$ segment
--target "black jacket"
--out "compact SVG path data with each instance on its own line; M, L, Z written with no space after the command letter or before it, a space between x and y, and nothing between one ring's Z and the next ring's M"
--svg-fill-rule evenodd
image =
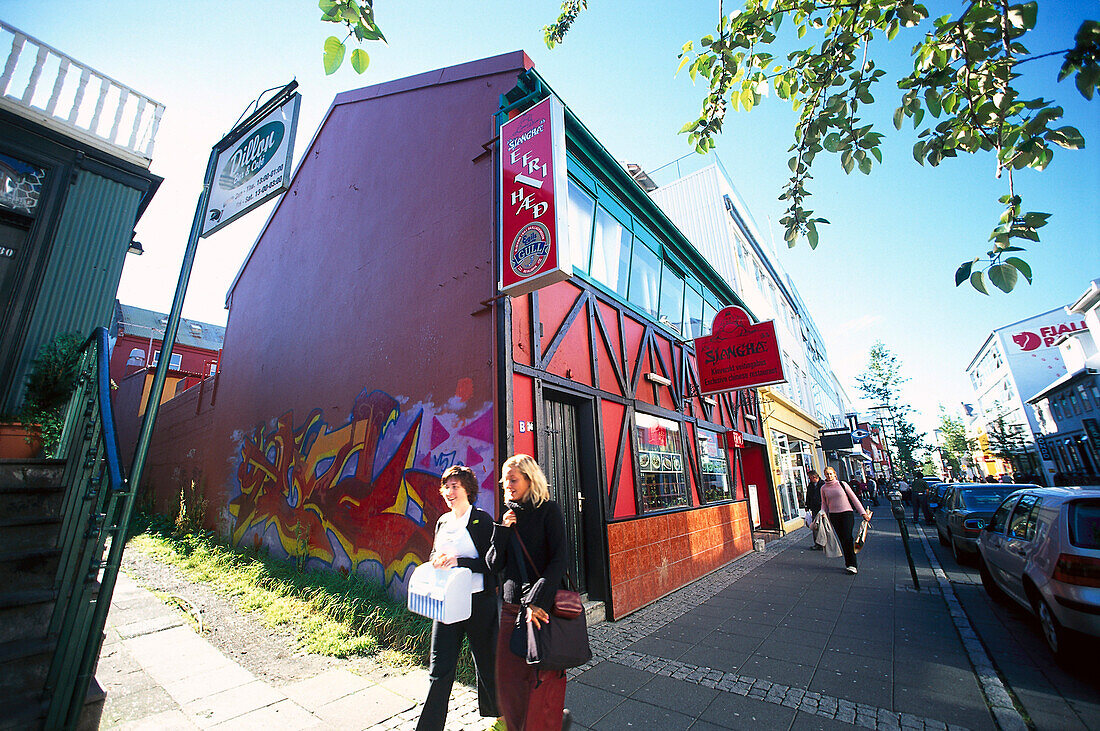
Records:
M821 493L820 489L823 483L819 479L818 481L809 483L806 493L806 508L810 511L811 515L816 516L821 509Z
M478 558L461 557L457 558L457 565L471 570L484 576L484 591L495 591L498 585L496 571L490 570L487 560L492 541L494 524L491 516L486 512L471 505L472 512L467 525L467 530L470 535L478 554ZM437 522L435 529L437 535L442 523L442 519L450 513L444 513ZM435 556L436 550L433 542L433 547L429 561Z
M553 605L555 592L561 587L568 561L568 548L566 544L564 521L560 507L552 499L535 508L527 505L516 511L517 519L514 528L495 524L487 561L492 571L503 572L503 602L515 604L534 604L549 612ZM513 536L518 533L536 566L531 566ZM527 583L523 582L519 561L524 561Z

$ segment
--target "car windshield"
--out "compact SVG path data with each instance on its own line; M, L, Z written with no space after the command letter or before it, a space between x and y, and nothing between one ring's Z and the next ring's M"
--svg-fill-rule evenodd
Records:
M993 512L1006 496L1015 490L1015 486L1007 486L1003 489L978 489L961 491L962 501L967 510L977 512Z
M1070 505L1069 514L1070 536L1070 542L1077 547L1091 549L1100 549L1100 500L1077 501Z

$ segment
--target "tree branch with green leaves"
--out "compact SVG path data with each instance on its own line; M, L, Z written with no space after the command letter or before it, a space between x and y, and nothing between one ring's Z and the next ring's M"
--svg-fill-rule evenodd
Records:
M805 236L812 249L818 245L818 225L829 222L807 207L812 164L823 150L838 156L843 171L869 174L876 162L881 164L883 135L859 117L860 107L875 103L873 92L885 75L869 52L874 41L893 42L904 28L924 35L912 48L913 72L895 81L902 95L892 121L899 132L908 118L917 136L912 155L920 164L934 166L961 153L993 153L994 177L1005 180L1004 211L990 235L991 248L960 265L956 272L956 287L967 281L976 291L989 294L987 282L1005 293L1012 291L1021 277L1032 282L1032 269L1021 256L1025 243L1037 243L1050 214L1023 210L1022 198L1015 190L1014 172L1025 168L1043 171L1053 157L1053 148L1081 149L1085 140L1075 127L1058 124L1064 111L1051 100L1022 98L1017 86L1021 65L1054 54L1064 59L1057 81L1072 77L1079 92L1091 101L1100 78L1100 23L1084 20L1069 49L1033 54L1022 41L1036 25L1039 2L1011 4L1005 0L972 0L957 17L950 14L930 20L927 7L912 0L858 0L847 2L808 0L746 0L743 7L727 15L719 6L717 32L685 44L678 58L692 80L705 79L708 87L699 116L681 128L691 146L702 154L713 149L728 109L750 111L772 90L799 114L788 164L792 173L779 198L788 204L781 222L789 247ZM549 48L561 43L581 12L587 8L587 0L565 0L559 20L544 29ZM809 36L820 40L777 60L774 50L792 42L790 35L779 38L784 20L793 24L794 42Z

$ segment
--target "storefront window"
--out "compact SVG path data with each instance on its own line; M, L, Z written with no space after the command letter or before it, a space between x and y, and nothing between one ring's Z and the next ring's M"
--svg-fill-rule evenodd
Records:
M647 511L686 506L690 504L684 469L679 423L638 412L635 416L635 437L640 473L640 486L643 503L643 510Z
M800 514L800 506L805 505L806 473L810 464L809 459L810 445L773 429L771 433L776 462L777 488L783 521L792 520Z
M659 322L676 335L681 335L683 319L683 305L684 283L682 279L673 269L666 265L662 274L659 316Z
M631 232L602 207L597 207L595 221L595 234L590 273L593 278L621 296L626 297L631 253Z
M15 158L0 153L0 207L31 216L35 215L46 176L45 170L36 167Z
M574 181L570 180L568 187L568 199L569 205L568 228L570 243L572 249L574 268L587 273L590 265L593 215L595 206L594 200Z
M656 319L658 312L658 298L660 282L661 260L658 255L636 238L633 253L628 296L628 300L639 307L641 311Z
M702 295L690 284L685 288L684 307L684 336L688 339L703 336L703 314L703 302Z
M708 302L704 302L703 309L702 332L703 335L710 335L712 331L713 322L717 312L715 307Z
M730 484L728 455L725 446L724 435L700 428L697 431L700 460L700 469L702 481L703 502L711 502L734 499Z

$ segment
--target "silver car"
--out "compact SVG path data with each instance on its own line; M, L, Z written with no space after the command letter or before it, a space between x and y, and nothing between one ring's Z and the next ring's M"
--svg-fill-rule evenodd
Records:
M1048 645L1056 656L1062 656L1072 642L1067 633L1078 632L1100 639L1100 487L1023 488L1002 501L978 539L979 567L983 584L993 599L1009 597L1037 616Z

